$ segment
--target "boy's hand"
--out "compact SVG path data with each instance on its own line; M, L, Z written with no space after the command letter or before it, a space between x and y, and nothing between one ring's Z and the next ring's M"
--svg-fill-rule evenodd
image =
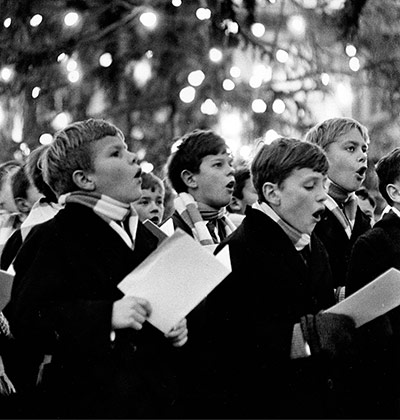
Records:
M180 347L182 346L187 342L188 338L188 332L186 318L184 318L174 327L167 333L165 335L171 342L174 347Z
M150 304L147 300L130 296L126 296L121 299L114 302L112 313L112 328L113 330L117 329L132 328L139 331L146 319L150 316L151 310Z

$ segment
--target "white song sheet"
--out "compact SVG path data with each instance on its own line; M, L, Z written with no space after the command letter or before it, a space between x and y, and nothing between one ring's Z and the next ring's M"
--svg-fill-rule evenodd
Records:
M2 311L9 301L10 300L13 281L15 276L3 270L0 270L0 311Z
M126 295L144 298L148 300L152 308L152 312L149 318L150 323L165 333L169 331L194 308L231 272L229 251L229 247L225 246L218 256L214 256L210 251L205 249L191 237L178 228L172 236L164 240L154 252L118 284L119 289Z
M391 268L371 282L347 298L325 311L327 312L350 315L354 320L357 328L368 322L384 314L394 308L400 305L400 271L394 268Z

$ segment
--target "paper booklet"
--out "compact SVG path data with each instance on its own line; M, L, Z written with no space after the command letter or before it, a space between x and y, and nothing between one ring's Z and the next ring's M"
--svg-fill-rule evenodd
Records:
M400 305L400 271L394 268L390 269L362 288L347 298L325 311L338 314L345 314L350 316L354 319L357 328L372 320L384 314L394 308Z
M14 278L14 275L10 274L4 270L0 270L0 311L2 311L9 301L11 297L11 291Z
M147 219L143 222L143 224L144 226L153 233L154 236L156 236L159 242L157 243L160 244L164 239L168 238L168 235L163 231L154 223L151 220Z
M118 287L126 295L144 298L148 300L152 308L152 313L148 320L153 325L165 333L169 331L194 308L231 272L229 247L225 246L221 252L215 257L210 251L205 249L189 235L178 228L174 234L163 241L155 251L151 254L135 269L119 283Z

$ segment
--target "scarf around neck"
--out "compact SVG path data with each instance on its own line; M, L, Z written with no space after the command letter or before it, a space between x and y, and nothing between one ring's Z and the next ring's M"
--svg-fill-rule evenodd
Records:
M187 193L180 193L174 200L175 209L187 225L191 228L194 238L202 245L213 245L214 241L207 226L208 221L217 219L219 223L221 223L225 231L226 236L232 233L236 228L232 221L227 216L226 209L215 210L204 204L196 202L193 197L193 196Z
M328 197L325 203L326 208L333 213L333 214L339 221L348 237L349 239L351 236L355 221L358 203L357 198L354 192L350 193L337 184L330 180L328 188Z
M83 205L90 208L99 216L109 224L111 228L115 230L130 248L134 249L136 234L138 223L138 216L133 206L116 200L108 196L94 192L88 192L78 191L59 196L59 204L62 206L69 203L75 203ZM131 237L121 225L121 223L129 216L128 223L129 230Z
M303 233L299 231L295 228L282 219L280 217L267 203L256 201L251 207L264 213L280 226L285 233L289 238L295 247L297 251L300 251L310 244L311 236L307 234Z

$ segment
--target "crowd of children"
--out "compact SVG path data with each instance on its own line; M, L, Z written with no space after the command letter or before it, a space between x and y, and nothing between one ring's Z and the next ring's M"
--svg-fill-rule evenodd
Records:
M14 276L11 298L0 314L0 403L7 418L360 418L397 417L400 413L400 391L396 378L399 372L400 322L396 308L359 329L350 316L325 311L392 267L400 269L398 237L400 233L400 149L395 149L378 162L379 190L390 208L381 220L362 208L361 199L376 204L362 187L367 170L368 130L352 118L332 118L314 126L303 139L281 137L268 145L261 145L247 166L237 168L226 141L212 130L195 130L184 135L166 163L166 179L142 172L136 154L128 151L122 131L105 120L92 119L76 122L57 132L51 145L37 148L23 165L12 160L0 166L1 247L0 266ZM228 247L232 271L214 290L166 334L148 322L153 307L146 298L123 295L117 285L159 246L160 241L146 225L147 220L159 227L169 223L175 229L179 228L216 256Z

